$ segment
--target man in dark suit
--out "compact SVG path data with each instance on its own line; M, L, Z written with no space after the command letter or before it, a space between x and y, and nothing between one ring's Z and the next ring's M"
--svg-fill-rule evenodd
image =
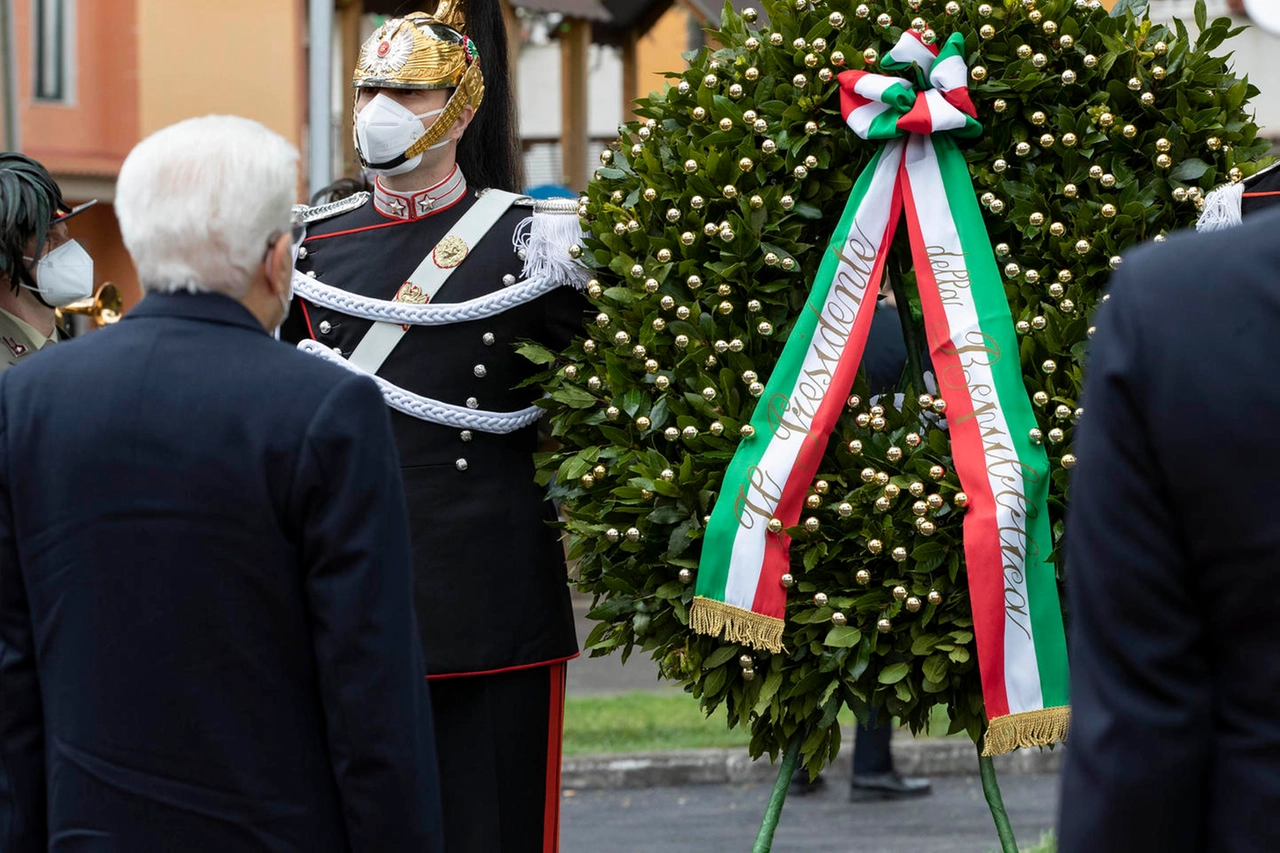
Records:
M1231 230L1209 235L1182 234L1132 253L1112 281L1110 301L1098 310L1084 396L1085 416L1078 430L1067 539L1073 697L1072 731L1064 770L1059 849L1064 853L1233 851L1280 850L1280 636L1275 629L1280 461L1267 440L1280 407L1280 388L1270 375L1280 356L1280 212L1267 211Z
M58 851L162 853L425 851L442 847L432 726L422 653L412 610L413 583L406 511L388 418L375 384L272 340L289 304L292 259L289 208L296 185L296 151L277 135L246 119L210 116L166 128L135 147L120 172L116 202L122 233L148 295L120 325L37 354L0 377L0 848L7 853Z

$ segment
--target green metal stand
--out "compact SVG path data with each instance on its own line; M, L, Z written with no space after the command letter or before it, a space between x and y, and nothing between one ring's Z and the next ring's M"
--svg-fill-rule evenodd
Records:
M803 733L797 733L790 742L783 756L779 771L761 827L752 849L752 853L770 853L773 839L791 782L795 773L801 748L804 738Z
M994 820L1003 853L1019 853L1017 843L1003 801L992 758L982 755L982 745L978 745L980 771L983 790Z

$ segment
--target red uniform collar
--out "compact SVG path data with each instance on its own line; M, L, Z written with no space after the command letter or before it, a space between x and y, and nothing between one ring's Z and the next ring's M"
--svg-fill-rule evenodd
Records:
M390 190L383 185L380 178L375 178L373 196L375 209L384 216L392 219L409 221L428 217L451 207L463 198L467 191L467 183L461 170L455 165L449 176L435 185L419 191L407 193Z

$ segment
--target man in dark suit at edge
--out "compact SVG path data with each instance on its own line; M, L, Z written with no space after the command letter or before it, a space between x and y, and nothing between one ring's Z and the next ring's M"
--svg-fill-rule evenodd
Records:
M1086 414L1078 429L1067 538L1073 705L1072 733L1065 759L1059 833L1061 853L1119 853L1123 851L1266 853L1280 849L1280 641L1275 629L1280 460L1266 442L1280 399L1272 371L1280 356L1280 214L1273 209L1232 229L1202 236L1187 232L1133 252L1113 279L1110 300L1098 310L1083 399ZM1254 22L1280 34L1280 2L1245 0Z
M38 353L0 376L0 848L6 852L198 853L257 850L284 853L415 853L442 848L432 723L412 602L413 583L406 511L388 418L374 383L281 345L271 337L290 305L290 206L297 184L297 152L278 135L247 119L214 116L177 123L139 143L120 169L116 202L123 237L147 296L119 325Z

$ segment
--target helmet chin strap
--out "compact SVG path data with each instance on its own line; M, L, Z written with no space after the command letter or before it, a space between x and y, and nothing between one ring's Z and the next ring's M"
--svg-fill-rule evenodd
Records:
M392 159L379 163L370 163L365 160L365 165L372 170L386 170L393 169L407 162L414 157L420 156L421 152L411 156L406 153ZM454 140L446 139L424 149L427 151L442 148L454 142Z

